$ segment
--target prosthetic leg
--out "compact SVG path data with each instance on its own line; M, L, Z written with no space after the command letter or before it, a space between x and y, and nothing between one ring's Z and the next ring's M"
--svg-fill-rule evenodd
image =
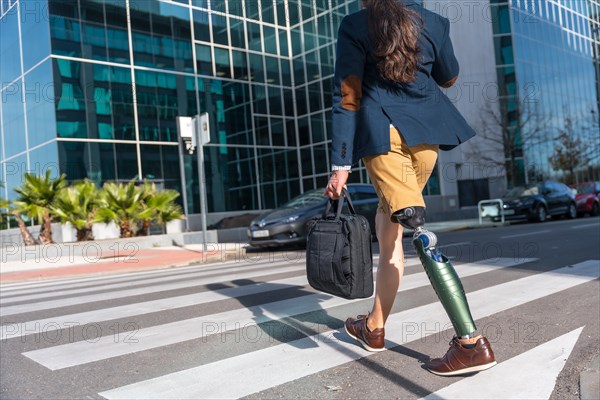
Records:
M425 221L425 207L414 206L402 209L392 214L391 219L409 229L414 229L415 233L412 242L433 287L452 323L457 335L463 338L468 338L477 330L470 312L463 286L452 265L447 258L435 248L437 241L436 235L423 228Z

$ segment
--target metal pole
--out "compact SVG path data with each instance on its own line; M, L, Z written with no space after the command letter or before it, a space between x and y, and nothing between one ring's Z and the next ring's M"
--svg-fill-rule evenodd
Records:
M179 159L180 173L181 189L182 187L181 194L183 203L183 207L184 213L186 217L185 220L185 224L186 232L189 232L189 218L187 196L187 182L185 174L185 168L184 159L185 155L183 141L180 137L178 141L179 143Z
M195 124L196 128L195 134L196 134L198 146L197 150L198 152L198 166L199 186L199 190L201 209L201 218L203 237L203 251L206 252L207 248L206 238L207 224L206 215L207 211L206 202L207 204L206 195L206 187L204 169L204 155L203 150L204 144L202 138L199 134L200 129L200 124L198 119L198 123Z

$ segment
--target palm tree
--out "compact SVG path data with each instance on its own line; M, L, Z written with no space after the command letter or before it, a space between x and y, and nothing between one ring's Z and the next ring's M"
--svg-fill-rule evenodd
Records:
M28 229L26 224L23 219L20 213L16 211L10 202L2 199L0 201L0 209L6 210L6 213L0 211L0 220L3 220L6 216L6 222L7 228L9 227L8 220L8 215L13 215L17 221L18 225L23 241L26 246L34 245L39 243L31 234Z
M94 182L86 179L60 191L51 206L52 213L60 218L62 223L70 223L77 231L77 241L89 240L91 235L93 218L96 207L98 203L98 190Z
M36 218L38 222L42 222L39 238L42 244L46 244L53 243L51 229L52 217L50 208L60 190L66 187L66 177L63 173L60 177L54 179L50 177L51 170L47 170L44 176L38 176L28 173L24 174L25 181L22 186L14 189L19 194L19 198L12 203L16 206L15 213L24 213L30 217ZM21 227L21 220L19 224Z
M147 210L144 211L149 219L154 220L160 225L166 225L168 222L179 219L184 219L182 208L174 202L179 196L178 191L166 189L157 192L147 200Z
M0 198L0 229L5 229L4 227L8 228L8 216L10 213L10 205L9 201L3 198Z
M143 185L137 187L141 194L140 199L141 212L140 213L141 224L136 232L136 236L148 236L150 225L155 218L156 210L153 206L152 200L158 192L155 183L146 181L145 180Z
M121 237L129 238L134 236L138 221L141 220L140 214L143 210L141 204L141 200L143 196L143 191L137 188L133 180L126 184L118 184L110 182L105 184L99 198L100 204L94 218L94 222L107 222L114 221L119 225L121 232Z

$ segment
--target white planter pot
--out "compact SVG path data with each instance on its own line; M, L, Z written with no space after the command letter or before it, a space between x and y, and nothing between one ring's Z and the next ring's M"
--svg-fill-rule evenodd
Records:
M178 220L173 220L166 223L166 230L167 234L180 233L184 232L184 221L182 220L176 219Z
M77 231L72 225L70 222L66 222L65 224L61 224L61 228L62 238L63 243L72 242L76 242L77 240Z
M118 225L113 221L107 223L96 223L92 225L92 231L94 239L95 240L115 239L120 237L120 229Z

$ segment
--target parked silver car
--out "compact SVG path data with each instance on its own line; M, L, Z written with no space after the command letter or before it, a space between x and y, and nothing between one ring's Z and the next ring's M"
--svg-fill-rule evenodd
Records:
M289 245L301 245L306 243L306 225L308 221L324 212L328 198L323 196L324 188L306 191L278 208L261 215L251 222L247 232L250 245L258 247ZM347 186L352 202L357 213L366 217L370 224L373 235L375 227L375 217L378 201L377 195L372 185L364 184L348 184Z

